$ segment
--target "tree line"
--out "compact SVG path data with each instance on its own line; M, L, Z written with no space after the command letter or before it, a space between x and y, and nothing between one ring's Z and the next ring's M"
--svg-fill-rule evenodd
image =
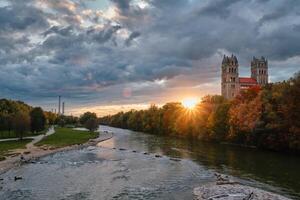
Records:
M27 135L34 135L46 132L47 127L50 125L58 125L62 127L67 126L83 126L91 131L95 131L98 127L98 119L96 113L87 112L79 117L73 116L59 115L55 113L46 111L39 107L33 107L23 102L5 99L0 99L0 138L5 138L18 137L21 139Z
M51 113L45 112L39 107L34 108L20 101L16 101L4 99L0 99L0 138L11 137L19 137L22 139L24 135L28 133L28 132L35 133L45 130L47 122L47 118L51 122Z
M94 131L98 129L99 125L99 121L97 117L96 113L90 112L85 112L84 114L80 115L80 117L73 116L69 116L61 115L56 118L55 123L56 124L62 127L68 126L73 127L83 127L89 130L90 131Z
M300 73L296 73L295 76L286 81L269 84L262 88L258 87L253 87L243 91L235 98L231 100L227 100L218 95L209 96L205 96L199 104L193 109L185 109L181 103L168 103L161 107L151 105L149 109L140 111L134 110L127 112L120 112L114 115L106 116L99 119L101 124L159 135L166 135L220 142L225 142L251 146L279 151L300 152Z

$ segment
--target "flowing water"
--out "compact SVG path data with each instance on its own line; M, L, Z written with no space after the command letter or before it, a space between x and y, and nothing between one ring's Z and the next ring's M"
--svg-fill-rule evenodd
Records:
M114 137L93 147L56 153L39 159L37 163L24 165L0 175L4 180L0 182L0 199L10 200L21 199L30 199L39 200L56 199L60 200L71 199L77 200L86 199L92 200L97 199L186 199L193 199L193 188L215 181L214 172L227 174L244 184L275 192L294 199L300 199L300 158L295 156L257 150L205 143L144 134L122 129L101 126L101 131L109 131L114 133ZM15 176L23 176L22 180L13 181Z

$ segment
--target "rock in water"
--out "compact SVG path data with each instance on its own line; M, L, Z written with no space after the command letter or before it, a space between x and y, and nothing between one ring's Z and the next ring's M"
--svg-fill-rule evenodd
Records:
M289 200L291 199L276 194L259 189L248 186L246 186L238 184L224 184L220 185L216 184L209 184L211 185L206 185L201 187L195 188L194 187L194 191L195 199L200 200Z
M23 178L21 177L15 176L14 179L15 181L20 180Z

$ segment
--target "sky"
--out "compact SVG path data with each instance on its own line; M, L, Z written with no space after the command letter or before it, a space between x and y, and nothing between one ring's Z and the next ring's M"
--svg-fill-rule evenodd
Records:
M300 70L300 1L294 0L147 0L0 0L0 98L18 99L35 106L40 106L47 110L57 108L58 94L65 101L67 114L78 115L88 110L96 112L100 116L115 113L122 110L147 108L151 104L161 105L167 102L182 100L189 97L200 98L208 94L220 94L220 68L223 55L236 55L240 63L240 76L250 76L250 63L253 56L268 58L270 81L275 82L287 79Z

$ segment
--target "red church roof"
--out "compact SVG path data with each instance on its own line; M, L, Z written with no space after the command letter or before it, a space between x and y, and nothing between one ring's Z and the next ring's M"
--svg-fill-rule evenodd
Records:
M239 80L240 83L257 84L257 81L255 79L247 77L240 77Z

